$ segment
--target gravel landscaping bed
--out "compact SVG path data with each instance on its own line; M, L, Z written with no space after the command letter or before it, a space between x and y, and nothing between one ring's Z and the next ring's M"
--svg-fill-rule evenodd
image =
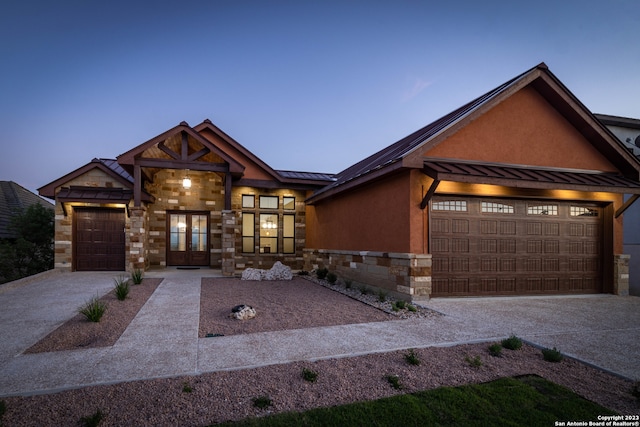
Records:
M47 426L78 425L80 418L94 414L99 409L104 416L101 426L199 426L286 411L303 411L311 408L331 406L446 386L453 386L490 381L501 377L534 374L569 388L584 397L623 414L640 414L638 399L632 396L632 382L567 358L558 364L544 361L540 350L526 345L515 351L503 349L501 358L490 356L488 349L489 343L447 347L432 347L413 350L421 364L412 366L405 360L408 350L344 358L292 363L242 370L209 373L201 375L140 381L88 387L48 394L3 398L7 410L0 420L2 426ZM377 296L338 286L335 293L316 279L299 277L290 282L245 282L235 279L203 279L201 294L201 313L206 310L210 319L201 320L199 335L220 331L227 335L251 332L386 320L407 317L441 316L435 312L424 309L396 312L378 300ZM240 321L227 318L231 307L243 303L254 305L258 311L256 319ZM71 339L52 333L43 340L50 349L57 348L57 342ZM268 395L273 404L265 409L255 408L253 399ZM108 310L116 318L124 317L119 311L126 306L115 300ZM306 381L302 376L303 368L318 373L316 382ZM397 376L402 389L394 389L385 377ZM103 325L116 325L115 320L104 315ZM60 333L77 334L78 330L59 327ZM139 289L151 289L149 278ZM338 292L353 292L348 298ZM360 299L367 300L368 305L361 304Z

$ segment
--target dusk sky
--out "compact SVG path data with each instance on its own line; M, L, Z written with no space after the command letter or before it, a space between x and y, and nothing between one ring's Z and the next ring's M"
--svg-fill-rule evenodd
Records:
M33 191L98 157L113 158L186 120L192 127L208 119L275 169L336 173L543 61L592 112L640 119L640 0L447 1L201 1L52 1L8 0L0 8L0 115L1 137L0 180L11 180Z

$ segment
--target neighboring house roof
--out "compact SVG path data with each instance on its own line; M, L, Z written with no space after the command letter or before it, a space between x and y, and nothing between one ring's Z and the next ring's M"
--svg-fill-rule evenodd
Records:
M16 236L8 230L11 221L11 217L18 211L25 209L34 204L40 204L45 207L54 210L54 205L35 194L12 181L0 181L0 238L15 238Z
M545 63L541 63L459 108L337 174L335 182L317 191L307 201L313 203L366 183L403 168L422 168L425 158L415 155L416 151L422 151L428 147L434 147L455 132L517 91L531 84L571 123L584 134L605 157L620 167L625 176L637 181L640 174L640 164L608 129L599 122L594 116L548 69Z

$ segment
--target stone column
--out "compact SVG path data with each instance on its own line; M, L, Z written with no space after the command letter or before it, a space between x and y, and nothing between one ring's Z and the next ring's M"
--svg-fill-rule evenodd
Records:
M222 217L222 274L225 276L233 276L235 273L235 246L237 227L237 219L234 211L230 210L222 210Z
M126 266L127 270L131 272L136 269L145 270L148 265L148 251L146 227L146 209L142 207L129 208L130 219L129 217L129 231L127 241L127 262Z
M616 295L625 296L629 296L629 267L630 255L626 254L618 254L614 256L614 274L613 293Z

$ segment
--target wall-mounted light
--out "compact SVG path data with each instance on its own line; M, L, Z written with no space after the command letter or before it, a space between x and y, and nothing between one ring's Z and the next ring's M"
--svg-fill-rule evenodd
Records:
M183 179L182 182L182 184L183 188L187 189L191 188L191 180L189 177L188 172Z

